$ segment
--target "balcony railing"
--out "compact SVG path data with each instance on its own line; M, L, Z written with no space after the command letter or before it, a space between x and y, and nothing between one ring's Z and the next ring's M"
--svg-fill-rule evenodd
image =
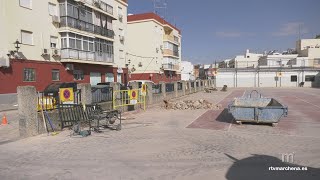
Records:
M170 40L168 41L174 42L178 44L179 44L179 42L174 36L165 34L164 36L163 34L163 39L166 40Z
M170 50L171 49L164 49L163 52L164 55L169 55L179 57L179 52Z
M113 6L110 5L104 2L97 0L82 0L85 2L90 5L100 9L112 15L113 15Z
M69 27L74 28L79 30L88 32L101 35L110 38L114 39L114 32L113 30L105 29L87 22L81 20L68 16L61 16L60 27Z
M165 63L167 64L162 64L163 69L166 70L171 70L175 71L179 70L179 65L170 63Z
M94 29L94 33L97 34L107 37L108 37L113 39L114 37L114 31L112 30L107 29L103 28L99 27L101 26L96 26L95 24Z
M68 16L61 16L60 19L60 27L69 27L84 31L92 33L94 33L94 25L90 23Z
M96 62L113 63L113 54L102 53L98 52L90 52L78 50L70 49L62 49L61 52L61 59L71 59L89 61Z

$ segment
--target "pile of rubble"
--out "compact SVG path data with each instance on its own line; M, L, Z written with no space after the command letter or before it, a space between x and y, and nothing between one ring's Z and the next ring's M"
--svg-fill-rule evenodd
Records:
M194 101L192 100L186 100L174 102L169 102L168 100L164 100L165 105L165 109L182 110L186 110L203 109L220 109L221 107L221 105L214 105L214 104L202 99Z

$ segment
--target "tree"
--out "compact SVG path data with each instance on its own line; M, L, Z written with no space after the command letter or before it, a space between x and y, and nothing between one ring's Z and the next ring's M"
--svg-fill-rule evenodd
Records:
M314 38L319 39L320 39L320 34L317 34L319 35L315 35L317 36Z

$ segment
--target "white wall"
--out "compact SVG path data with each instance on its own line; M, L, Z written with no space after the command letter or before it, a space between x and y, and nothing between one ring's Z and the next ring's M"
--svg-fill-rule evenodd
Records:
M229 87L298 87L299 83L301 82L305 82L304 87L312 87L312 82L306 82L304 78L308 75L318 75L320 73L316 71L303 71L305 72L297 71L289 71L287 72L282 72L282 74L277 80L276 75L277 77L277 72L237 72L238 73L232 72L219 72L217 76L216 77L216 83L217 87L223 87L221 86L226 85ZM297 82L291 82L291 76L297 76ZM317 83L319 82L315 82L313 84ZM318 77L315 78L318 80Z

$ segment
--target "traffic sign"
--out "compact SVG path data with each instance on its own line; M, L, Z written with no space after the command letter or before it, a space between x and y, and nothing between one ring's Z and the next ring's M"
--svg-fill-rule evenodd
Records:
M74 101L74 95L73 88L59 88L60 102L65 103L73 103Z

